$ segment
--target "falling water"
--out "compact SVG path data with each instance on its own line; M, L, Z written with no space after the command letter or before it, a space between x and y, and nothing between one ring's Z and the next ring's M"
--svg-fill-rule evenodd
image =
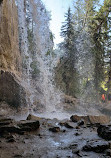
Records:
M26 99L30 112L34 112L33 110L37 108L38 104L42 106L44 106L44 113L42 113L43 117L52 117L48 115L53 115L53 117L60 117L61 113L62 106L61 99L62 92L61 92L56 88L54 84L54 80L53 76L54 76L53 70L56 65L56 58L54 58L52 54L53 48L53 42L50 37L51 36L51 32L49 28L49 21L50 19L46 10L44 6L41 2L40 0L30 0L22 1L16 0L16 3L18 7L19 23L20 45L21 53L23 60L23 78L21 84L25 87L26 91ZM29 31L30 31L33 38L30 44L30 40L28 36ZM38 69L39 72L35 72L37 76L35 77L34 78L32 74L35 69ZM40 109L38 112L36 109L36 113L40 112ZM47 52L51 52L48 54L47 56ZM30 45L31 45L32 46L30 50Z
M50 118L57 118L61 119L65 118L69 118L71 114L69 114L65 112L63 112L63 103L60 98L64 95L61 91L57 89L54 83L54 69L56 65L58 58L54 56L53 58L53 46L54 44L52 39L51 38L51 32L49 28L49 21L50 19L48 13L40 0L30 0L22 1L16 0L16 3L18 7L19 23L19 30L20 38L19 36L21 54L23 61L22 60L23 72L21 84L26 90L26 99L29 111L28 113L33 113L39 116ZM87 114L86 113L85 109L89 109L86 107L82 107L82 105L77 107L79 111L79 115L81 113ZM38 109L39 106L39 111ZM43 111L40 110L42 109Z

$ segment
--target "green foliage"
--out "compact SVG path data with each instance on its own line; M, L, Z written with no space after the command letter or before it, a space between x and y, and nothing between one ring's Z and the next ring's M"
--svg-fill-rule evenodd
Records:
M51 55L51 51L49 50L48 50L45 55L47 55L45 56Z
M60 45L61 50L64 51L64 54L57 66L56 71L56 75L55 77L57 82L59 86L66 94L74 96L78 93L80 93L80 87L82 91L82 93L80 94L85 93L86 89L88 92L88 89L93 91L94 92L90 92L90 96L97 98L102 91L104 91L103 86L102 87L103 83L104 82L108 81L107 86L109 90L107 91L111 91L111 0L104 0L104 3L101 7L99 4L99 0L76 0L74 11L75 11L74 15L73 16L69 7L67 14L66 12L65 17L65 21L62 26L61 31L61 35L64 39L64 40ZM84 53L86 49L90 55L91 53L92 59L93 57L92 65L88 66L94 69L93 70L92 74L83 74L83 72L81 76L84 77L79 81L80 74L78 74L78 69L76 67L76 58L80 59L82 58L82 61L84 61L89 62L83 59L91 60L87 58L88 53ZM78 39L78 36L84 38L79 40L83 41L82 44L83 54L78 53L75 44ZM81 67L83 70L85 66L85 63L83 62L83 64ZM89 41L90 45L87 45L88 41ZM87 36L88 34L88 38L84 37L85 36ZM80 55L82 56L81 58Z
M35 48L35 44L34 39L33 30L28 29L27 32L28 38L27 36L29 45L29 50L32 54L33 53Z
M30 65L31 69L32 69L31 74L32 74L32 78L35 78L39 76L40 72L40 71L37 65L37 61L33 61Z
M107 46L108 34L110 33L108 33L110 28L108 27L110 26L108 20L109 13L111 12L111 8L110 10L111 5L111 1L109 1L105 0L104 3L103 7L102 5L98 12L97 11L91 22L89 25L91 25L90 27L90 31L92 35L93 40L95 45L94 49L95 59L95 71L94 75L95 85L96 89L101 89L101 86L100 86L105 77L105 54L107 54L107 52L105 50Z
M52 32L50 32L50 38L53 43L54 38L54 34L53 36Z
M73 36L75 35L74 26L72 19L72 14L70 8L69 8L67 13L65 15L66 20L65 21L62 26L61 31L61 36L64 37L64 41L61 45L61 49L65 50L64 51L64 56L60 59L60 63L58 65L56 69L56 81L61 89L68 95L76 96L78 91L78 76L77 71L75 67L75 54L77 50L76 49L74 42L75 37Z
M55 73L56 71L55 79L57 83L57 86L68 95L74 96L74 97L78 95L79 91L78 81L79 75L76 71L76 69L71 70L70 68L70 64L68 60L64 58L61 58L61 60L57 67L56 68Z

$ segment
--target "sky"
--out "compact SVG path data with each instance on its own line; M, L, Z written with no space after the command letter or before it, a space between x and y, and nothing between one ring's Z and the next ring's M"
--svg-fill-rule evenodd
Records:
M56 44L60 43L62 41L62 37L61 39L60 34L62 22L64 22L64 15L67 11L70 5L71 7L72 5L73 0L42 0L45 5L47 10L50 11L51 11L51 18L52 20L50 22L50 28L55 37L54 42Z
M61 39L60 34L62 23L65 20L64 15L67 11L70 5L71 8L73 5L74 0L42 0L42 1L45 5L46 9L49 11L51 11L51 15L50 28L55 37L54 41L55 45L61 42L62 41L62 37ZM104 0L100 0L101 4Z

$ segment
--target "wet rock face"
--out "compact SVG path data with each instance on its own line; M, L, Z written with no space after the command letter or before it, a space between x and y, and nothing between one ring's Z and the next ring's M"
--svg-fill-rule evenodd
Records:
M19 49L18 26L18 21L17 8L14 0L10 1L8 0L4 0L2 1L0 0L0 65L0 69L3 69L7 71L7 70L16 72L17 74L20 70L20 66L21 60Z
M104 139L107 140L111 140L111 125L100 125L97 130L98 135Z
M25 94L24 90L17 80L18 76L19 78L21 74L21 65L22 67L21 60L21 55L19 49L19 43L18 24L18 18L17 7L15 4L15 0L10 0L12 1L6 0L0 0L0 101L4 101L13 106L17 107L21 105L26 105L25 102Z
M25 97L25 93L24 90L20 84L16 81L14 76L12 75L15 75L8 72L3 72L2 70L2 73L0 75L0 101L4 101L8 103L10 105L16 107L23 105L26 105Z

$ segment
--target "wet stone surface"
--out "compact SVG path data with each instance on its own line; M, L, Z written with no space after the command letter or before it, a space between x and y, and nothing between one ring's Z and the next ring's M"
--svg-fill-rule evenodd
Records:
M97 130L99 136L103 138L103 139L110 140L111 140L111 125L100 125Z
M93 151L98 153L102 153L105 151L103 150L109 149L109 143L107 141L99 140L94 140L87 142L87 143L83 148L84 151Z
M12 120L10 124L6 125L0 125L0 128L4 126L7 127L12 125L18 128L18 127L24 129L25 129L23 133L22 134L15 131L15 130L12 132L5 130L3 135L0 134L0 158L77 158L81 157L86 158L108 158L111 154L111 148L110 141L107 141L98 136L97 129L98 127L90 125L90 126L81 125L79 121L75 122L75 123L70 120L66 120L60 121L56 119L51 120L49 119L45 119L43 118L39 119L39 124L40 125L37 129L33 123L38 121L35 117L32 117L32 118L36 120L29 120L16 122ZM70 126L73 126L73 128L70 128L66 126L67 122ZM28 127L30 127L32 126L31 131L30 131ZM28 129L27 131L25 130Z

